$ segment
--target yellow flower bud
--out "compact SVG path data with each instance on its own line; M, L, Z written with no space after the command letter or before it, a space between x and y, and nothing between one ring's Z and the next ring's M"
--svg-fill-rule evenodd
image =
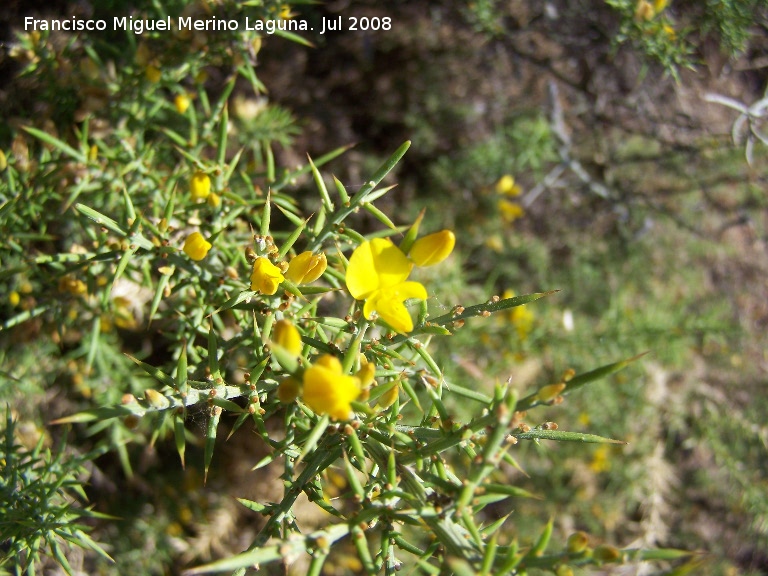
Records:
M20 296L18 292L14 290L9 294L9 298L8 298L10 306L15 308L20 302Z
M170 404L169 399L164 395L157 391L153 389L147 389L145 392L145 399L153 408L161 410L167 408Z
M607 563L621 561L622 554L620 550L613 546L607 545L599 545L594 549L592 557L595 561Z
M189 97L185 94L177 94L174 99L174 105L179 114L184 114L189 107L191 102Z
M639 22L644 21L649 21L654 18L655 14L654 6L647 0L640 0L637 4L634 16L635 20Z
M375 373L376 367L374 363L365 361L361 366L361 367L356 374L356 376L360 381L362 388L368 388L374 383L375 377Z
M277 390L277 395L280 402L286 404L294 402L301 392L301 383L291 377L285 377L280 383Z
M0 172L2 172L6 169L7 165L7 158L3 150L1 148L0 150Z
M327 267L327 260L324 253L315 255L308 251L298 255L292 259L285 274L287 279L296 284L308 284L318 279L325 271Z
M501 215L505 222L511 223L524 215L524 209L520 204L503 199L498 201L497 207Z
M393 387L389 390L380 396L378 400L377 405L382 408L387 408L391 406L397 399L399 395L400 382L398 380Z
M338 420L348 420L352 411L351 402L357 399L361 392L359 378L343 374L341 364L338 359L330 355L323 355L303 373L303 401L316 413L320 415L327 414Z
M552 400L558 396L566 387L566 383L559 383L557 384L553 384L542 387L538 392L537 399L542 402L547 402Z
M218 194L214 193L210 193L210 194L207 199L207 204L212 208L217 208L220 206L221 202L221 198Z
M448 229L422 237L414 242L409 254L412 261L418 266L431 266L439 263L449 256L455 245L455 235Z
M211 183L209 176L201 171L197 171L192 177L190 181L190 193L193 200L204 200L210 195Z
M251 278L251 290L258 291L266 295L272 295L276 293L278 287L285 279L279 268L267 259L263 257L258 257L254 263Z
M300 334L294 325L289 320L280 320L273 326L272 339L273 344L280 346L295 356L301 355L303 345Z
M666 8L668 4L668 0L654 0L653 5L654 10L657 14L662 12Z
M81 280L73 278L70 276L64 276L59 280L58 287L59 292L66 292L75 296L82 295L87 293L87 285Z
M588 535L582 531L577 531L569 536L567 540L567 549L569 554L580 554L587 548L588 542Z
M496 192L499 194L510 196L517 196L521 194L521 187L515 183L515 179L510 175L507 174L501 177L495 186Z
M184 245L183 250L192 260L199 261L206 257L212 245L204 238L200 232L194 232L187 237Z

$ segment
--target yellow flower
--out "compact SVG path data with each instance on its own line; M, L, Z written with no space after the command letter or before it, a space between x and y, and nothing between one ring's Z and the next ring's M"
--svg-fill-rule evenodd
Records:
M636 6L634 17L637 22L645 21L649 21L653 19L655 15L655 10L653 5L647 0L639 0Z
M520 204L503 199L498 201L497 206L502 218L508 223L510 223L524 215L524 210Z
M496 192L503 195L512 196L517 196L521 194L522 190L519 185L516 184L514 178L510 175L503 175L495 185Z
M411 260L418 266L431 266L439 263L449 256L455 245L455 235L449 230L444 230L423 237L415 241L409 253Z
M417 282L406 282L414 264L388 239L377 238L363 243L355 250L350 258L346 276L346 283L351 295L358 300L365 300L363 313L367 319L375 312L396 331L402 333L413 331L413 323L409 313L404 304L405 300L412 298L425 300L428 296L425 287Z
M201 171L197 171L192 177L190 181L190 193L193 200L204 200L210 195L211 183L209 176Z
M308 284L316 280L325 272L327 265L327 260L324 253L315 255L308 251L298 255L292 259L286 272L285 277L292 282L296 284Z
M668 0L654 0L653 5L654 10L657 14L662 12L666 8L668 4Z
M592 461L590 462L589 467L592 471L598 473L605 472L611 469L611 463L609 459L610 450L607 444L601 444L593 453Z
M285 279L280 269L267 259L263 257L258 257L254 263L251 278L251 290L258 291L266 295L272 295L276 293L278 287Z
M512 322L518 334L519 340L526 340L528 335L532 329L534 316L533 312L528 309L526 304L521 306L518 306L512 309L510 314Z
M214 193L210 193L210 194L207 199L207 204L212 208L217 208L220 206L221 202L221 198L218 194Z
M205 258L212 246L202 235L200 232L194 232L187 237L184 245L183 250L192 260L199 261Z
M74 296L86 294L87 292L87 286L82 280L76 279L70 276L65 276L59 279L58 288L59 292L63 293L66 292Z
M177 94L174 99L174 105L179 114L184 114L189 107L191 102L189 97L185 94Z
M276 322L273 328L272 340L273 344L280 346L294 356L300 355L302 350L303 345L300 334L294 325L289 321L284 319Z
M361 392L360 380L356 377L342 374L342 366L338 359L330 355L323 355L303 373L303 400L315 413L322 415L327 414L333 418L339 420L349 419L352 411L351 402L357 399Z
M19 305L20 301L20 296L18 292L14 290L9 294L9 298L8 298L10 306L15 308L15 307Z

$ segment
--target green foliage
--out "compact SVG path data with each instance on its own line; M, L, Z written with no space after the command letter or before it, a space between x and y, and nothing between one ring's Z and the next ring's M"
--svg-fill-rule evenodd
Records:
M0 433L3 437L0 478L0 535L4 550L0 560L0 569L9 570L16 574L35 574L45 555L51 557L68 574L74 573L67 559L67 551L72 545L95 552L108 559L107 553L87 535L91 528L81 521L87 518L104 518L106 517L80 505L87 500L83 486L87 465L96 457L96 453L81 455L70 454L63 442L54 455L44 447L45 438L42 434L34 447L26 448L18 442L15 421L7 407L5 424Z
M744 50L751 35L750 28L767 15L765 4L759 0L707 0L701 12L702 31L715 33L723 49L728 53L740 52Z

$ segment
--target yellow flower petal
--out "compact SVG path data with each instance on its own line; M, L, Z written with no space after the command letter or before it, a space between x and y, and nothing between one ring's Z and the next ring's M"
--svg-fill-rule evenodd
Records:
M502 217L506 222L510 223L524 215L524 209L520 204L506 200L499 200L497 204L499 212L500 212Z
M510 175L503 175L496 184L495 187L497 193L510 196L518 196L522 191L519 185L516 184L514 178Z
M303 345L300 333L290 321L284 319L276 322L273 328L272 339L273 344L280 346L294 356L300 355L302 350Z
M251 278L251 290L258 291L266 295L272 295L276 293L278 287L285 279L279 268L267 259L263 257L258 257L254 263Z
M180 114L184 114L189 107L191 103L190 98L185 94L177 94L174 99L174 105L177 110Z
M308 284L318 279L324 272L327 267L327 260L324 253L315 255L308 251L298 255L292 259L286 272L285 277L292 282L296 284Z
M324 355L304 372L303 381L303 401L316 413L320 415L327 414L333 418L339 420L348 420L352 412L351 403L359 397L361 390L359 379L355 377L343 374L340 362L334 356Z
M202 235L200 232L194 232L187 237L184 245L183 250L192 260L199 261L205 258L212 246Z
M426 300L428 295L423 285L417 282L404 282L393 287L383 289L376 292L365 302L364 313L366 318L370 318L371 314L375 311L381 319L399 333L406 333L413 330L413 324L410 314L404 304L405 300L412 298Z
M409 255L416 265L424 267L434 265L439 263L449 256L455 245L455 235L449 230L444 230L439 232L427 235L417 240L413 245L410 251Z
M413 265L397 246L393 244L391 240L378 238L363 243L354 251L350 259L346 275L346 283L351 295L358 300L364 300L379 289L394 286L405 281L410 273Z
M203 200L207 198L210 193L211 183L209 176L201 171L197 171L190 180L190 194L193 200Z

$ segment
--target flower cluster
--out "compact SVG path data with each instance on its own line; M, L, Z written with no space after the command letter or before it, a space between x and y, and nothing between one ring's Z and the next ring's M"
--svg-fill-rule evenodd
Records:
M414 242L407 255L390 240L379 238L364 242L355 250L350 258L346 276L346 285L351 295L357 300L364 300L363 315L369 320L375 312L385 322L397 332L406 333L413 330L413 322L404 302L412 298L426 300L428 296L425 288L421 283L407 280L414 265L429 266L442 262L452 251L455 243L455 236L451 231L445 230L424 237Z
M524 215L524 208L517 202L507 199L510 197L518 197L522 192L522 190L513 177L507 174L501 177L495 186L495 190L501 197L497 203L498 210L505 222L510 223Z
M344 373L341 363L335 356L324 354L302 372L292 361L300 355L302 347L301 337L295 326L287 320L281 320L275 323L271 345L272 351L283 367L292 374L282 380L278 388L278 397L282 403L290 403L300 396L305 404L319 415L328 415L337 420L346 420L350 418L352 411L351 403L361 395L363 387L371 385L375 365L366 363L356 375L352 376Z
M254 262L251 277L251 290L260 292L265 295L274 295L279 287L286 279L297 285L308 284L320 278L327 268L327 259L324 253L317 254L307 251L294 257L288 265L286 269L282 269L265 257L258 257Z

